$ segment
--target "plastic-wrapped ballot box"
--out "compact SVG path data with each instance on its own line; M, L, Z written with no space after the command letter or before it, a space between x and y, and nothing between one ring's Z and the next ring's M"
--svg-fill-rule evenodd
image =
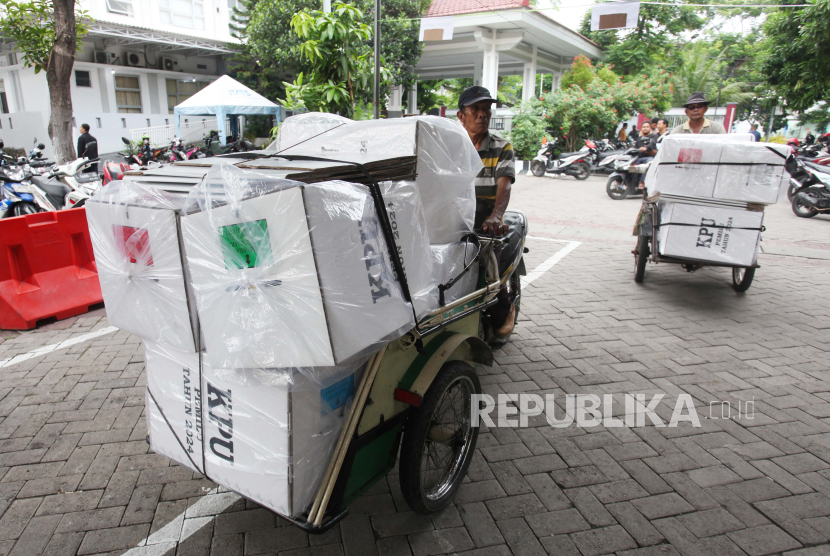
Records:
M268 150L280 151L301 143L308 139L325 133L331 129L354 122L350 119L334 114L315 112L308 112L291 116L285 119L280 126L276 141Z
M166 193L137 183L123 181L111 183L86 202L86 212L101 286L109 323L150 342L164 344L173 348L195 353L198 347L198 323L194 301L187 287L187 270L183 262L176 215L184 203L184 197Z
M650 196L657 193L671 194L705 198L712 198L715 188L723 146L730 143L748 143L753 137L749 134L709 135L693 134L666 135L659 144L658 154L652 162L646 176L645 185Z
M474 178L484 166L466 131L457 123L445 118L422 117L359 121L329 131L286 150L284 154L323 156L356 162L365 162L417 155L415 181L422 199L430 243L443 244L459 241L464 234L472 231L475 213Z
M187 352L148 342L145 346L147 385L146 404L146 414L150 444L152 450L200 473L204 473L202 422L202 383L200 367L200 354Z
M279 369L217 370L206 362L203 367L203 405L205 474L212 480L282 515L298 516L307 510L315 495L345 420L349 407L362 375L365 362L355 365L326 369Z
M784 164L790 150L787 145L751 142L737 142L723 144L718 171L717 180L713 193L714 198L766 204L773 204L777 202L785 172Z
M191 194L188 204L199 208L182 217L182 228L206 351L212 364L228 368L253 368L333 366L357 358L404 334L415 325L413 312L395 279L385 240L381 233L374 204L366 187L344 182L328 182L306 185L224 165L214 168Z
M670 257L678 257L701 261L723 263L740 266L752 266L756 261L764 212L728 207L719 207L702 204L687 204L672 202L660 202L660 226L658 234L659 255Z
M438 284L445 284L460 274L463 269L477 256L477 248L474 244L466 242L458 242L444 245L431 245L431 249L435 274ZM455 285L444 293L445 305L450 303L475 291L479 279L478 265L474 264Z
M437 282L433 271L433 261L428 240L427 226L417 186L413 181L387 181L380 184L383 197L397 246L407 279L413 305L416 313L419 317L437 308L438 302Z

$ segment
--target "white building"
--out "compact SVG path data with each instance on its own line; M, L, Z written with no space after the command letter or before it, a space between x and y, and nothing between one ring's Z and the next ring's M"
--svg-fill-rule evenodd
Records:
M71 85L76 135L79 124L88 123L92 133L98 140L100 154L123 149L121 136L129 137L131 129L173 124L173 107L227 71L226 62L232 52L230 46L238 41L230 35L229 21L234 0L78 0L94 21L76 58ZM23 67L21 54L15 51L13 42L0 47L0 136L8 147L30 148L35 138L47 145L47 155L52 155L47 129L49 118L49 91L44 73L35 74L33 69Z

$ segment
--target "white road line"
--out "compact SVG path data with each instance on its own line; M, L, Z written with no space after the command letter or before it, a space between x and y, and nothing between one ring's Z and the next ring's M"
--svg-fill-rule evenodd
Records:
M0 361L0 368L7 367L27 360L36 357L50 353L57 350L67 348L85 341L118 331L118 327L111 326L91 332L53 344L41 347L28 353L18 355L11 358Z
M568 243L563 248L542 263L526 276L521 277L521 285L523 289L549 270L582 243L581 242L564 240L558 240L547 238L528 236L530 238L564 243Z

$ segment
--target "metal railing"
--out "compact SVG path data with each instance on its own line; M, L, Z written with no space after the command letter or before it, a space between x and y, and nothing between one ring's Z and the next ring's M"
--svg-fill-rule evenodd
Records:
M216 118L207 118L196 120L182 118L180 124L180 134L179 138L185 143L191 143L200 141L212 130L216 130ZM157 146L164 145L172 141L175 136L175 125L167 125L131 129L130 133L132 141L140 141L143 135L148 135L152 145ZM230 134L230 122L226 118L225 125L225 131L226 135Z
M505 118L501 117L494 117L496 118L491 118L490 122L489 129L499 131L503 131L505 128Z

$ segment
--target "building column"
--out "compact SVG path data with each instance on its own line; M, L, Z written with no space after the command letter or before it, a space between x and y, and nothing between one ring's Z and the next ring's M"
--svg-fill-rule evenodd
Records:
M414 81L410 88L408 92L408 103L407 114L419 114L418 105L417 94L417 90L418 86L417 81Z
M533 50L532 61L528 63L524 63L523 73L523 77L522 100L525 101L530 99L534 96L536 81L536 73L537 69L536 67L538 48L537 46L533 46Z
M499 54L495 42L497 35L497 31L492 29L492 42L485 43L484 48L482 64L482 86L490 91L491 95L497 95L499 62Z
M402 107L403 87L400 85L391 86L389 97L387 103L388 118L401 117L402 113Z
M473 77L473 84L477 86L482 86L482 72L483 60L479 59L474 62Z

